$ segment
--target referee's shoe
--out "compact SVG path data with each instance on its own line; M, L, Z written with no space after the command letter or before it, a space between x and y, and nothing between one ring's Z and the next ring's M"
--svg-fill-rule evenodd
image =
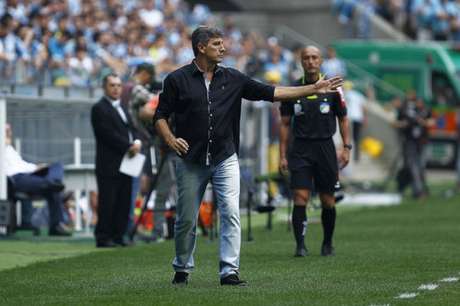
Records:
M333 256L335 255L335 251L333 246L331 245L323 244L321 248L321 256Z

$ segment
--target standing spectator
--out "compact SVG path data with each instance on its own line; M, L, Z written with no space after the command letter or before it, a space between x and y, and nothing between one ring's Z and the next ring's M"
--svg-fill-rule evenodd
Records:
M128 110L120 104L120 99L122 88L121 80L118 75L112 73L103 78L104 96L91 108L91 121L96 140L96 176L99 196L98 203L98 220L95 231L96 247L113 247L117 245L123 246L127 245L123 238L127 228L131 200L132 178L120 172L119 170L122 159L125 154L132 156L140 152L141 146L140 140L136 139L137 134L133 126Z
M16 49L15 51L16 43L16 37L12 31L12 18L10 14L6 14L0 17L0 77L3 79L8 80L14 77L13 73L14 71L14 65L16 57Z
M448 13L450 1L446 0L439 0L439 2L435 2L433 6L434 16L432 24L432 28L433 36L434 40L443 41L448 40L450 35L450 17Z
M432 0L419 0L414 6L414 10L416 15L417 21L417 29L418 27L417 35L417 39L423 41L427 40L431 40L432 36L431 29L433 21L435 17L435 12L434 8L432 4Z
M139 12L139 16L144 24L148 27L151 28L155 28L161 25L163 21L164 17L162 12L155 7L155 0L146 0L142 2L144 3L143 7Z
M327 49L327 57L323 62L321 69L322 73L328 78L331 78L336 76L345 77L346 75L346 68L345 63L336 56L336 51L332 46L328 46Z
M69 80L66 74L66 61L71 51L70 38L71 40L71 33L65 29L64 31L56 32L53 37L51 37L48 43L48 47L50 54L50 64L52 81L54 85L59 86L65 86L69 85Z
M91 83L91 79L93 74L95 70L95 67L92 59L87 53L86 47L82 46L77 46L75 52L75 56L70 57L68 64L68 71L70 82L73 86L88 87Z
M350 81L346 81L343 86L345 99L347 103L347 115L352 125L352 132L353 144L355 148L353 156L354 161L358 162L360 158L360 146L361 132L363 125L366 125L367 121L366 102L366 98L358 91L353 89L353 83Z
M156 128L169 147L181 157L176 160L176 175L179 195L177 205L175 231L176 254L173 264L175 272L173 284L187 284L189 274L194 268L193 256L196 240L196 229L199 206L207 184L211 180L220 214L221 225L220 238L220 284L241 286L247 283L238 277L241 237L239 210L240 177L237 153L239 148L239 130L242 98L250 100L263 100L267 101L292 99L337 87L343 81L339 78L323 80L311 85L296 87L275 87L257 82L236 70L217 65L223 61L225 51L222 32L215 28L203 26L197 28L192 34L192 46L195 57L193 62L173 72L165 79L163 91L160 95L160 102L154 118ZM175 135L170 129L167 119L175 114Z
M305 257L308 252L304 241L307 228L307 220L306 208L314 188L318 191L322 207L321 219L323 228L323 241L321 249L321 256L334 256L333 237L336 220L335 198L336 184L338 180L338 167L343 168L348 164L350 151L353 147L350 143L347 110L342 94L338 92L327 92L321 94L305 95L288 103L283 103L280 108L282 119L280 130L280 169L285 175L289 168L294 200L294 208L292 214L292 222L296 246L294 257ZM322 59L320 50L312 45L302 49L302 63L304 70L304 76L295 82L296 86L303 86L307 84L315 84L320 78L320 70ZM343 146L338 160L332 137L335 133L337 128L337 119ZM291 151L287 157L290 134L294 136Z

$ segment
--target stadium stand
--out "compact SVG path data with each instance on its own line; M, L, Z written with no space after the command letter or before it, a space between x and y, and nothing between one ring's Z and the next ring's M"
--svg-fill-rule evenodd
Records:
M369 16L374 15L378 15L394 27L412 39L423 40L452 41L460 41L460 2L455 0L393 0L389 1L375 0L367 0L363 1L351 0L332 0L333 11L336 15L340 24L347 26L349 37L370 38L371 24L369 21ZM352 26L353 18L357 18L356 13L358 5L363 7L367 13L359 16L358 26L355 32Z
M201 24L213 24L220 22L226 34L227 55L225 65L233 66L254 76L262 76L267 70L278 69L286 77L293 60L292 54L280 46L275 38L266 39L255 32L242 33L235 25L230 16L218 21L205 4L195 4L191 7L187 2L180 0L158 1L153 0L143 1L122 0L118 1L80 1L70 0L65 2L55 1L23 2L19 1L5 1L0 4L1 27L0 32L0 75L3 84L38 84L42 86L65 86L89 88L98 86L102 75L108 71L117 71L125 80L129 78L132 68L143 62L155 64L159 78L163 78L167 73L188 62L193 58L190 40L191 30ZM283 82L288 82L289 78L283 78ZM270 51L263 51L267 46Z

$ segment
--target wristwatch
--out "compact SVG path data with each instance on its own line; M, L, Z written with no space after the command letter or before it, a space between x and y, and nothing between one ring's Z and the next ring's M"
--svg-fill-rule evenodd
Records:
M352 144L344 144L344 148L349 149L347 150L352 150L352 146L353 148Z

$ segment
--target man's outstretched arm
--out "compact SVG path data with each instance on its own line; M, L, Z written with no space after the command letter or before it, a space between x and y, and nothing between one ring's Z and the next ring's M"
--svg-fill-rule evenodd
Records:
M274 101L281 101L281 102L299 98L318 93L322 93L330 91L335 91L339 87L343 85L343 79L340 77L335 77L327 80L321 79L314 84L305 85L301 86L279 86L275 87L274 96Z

